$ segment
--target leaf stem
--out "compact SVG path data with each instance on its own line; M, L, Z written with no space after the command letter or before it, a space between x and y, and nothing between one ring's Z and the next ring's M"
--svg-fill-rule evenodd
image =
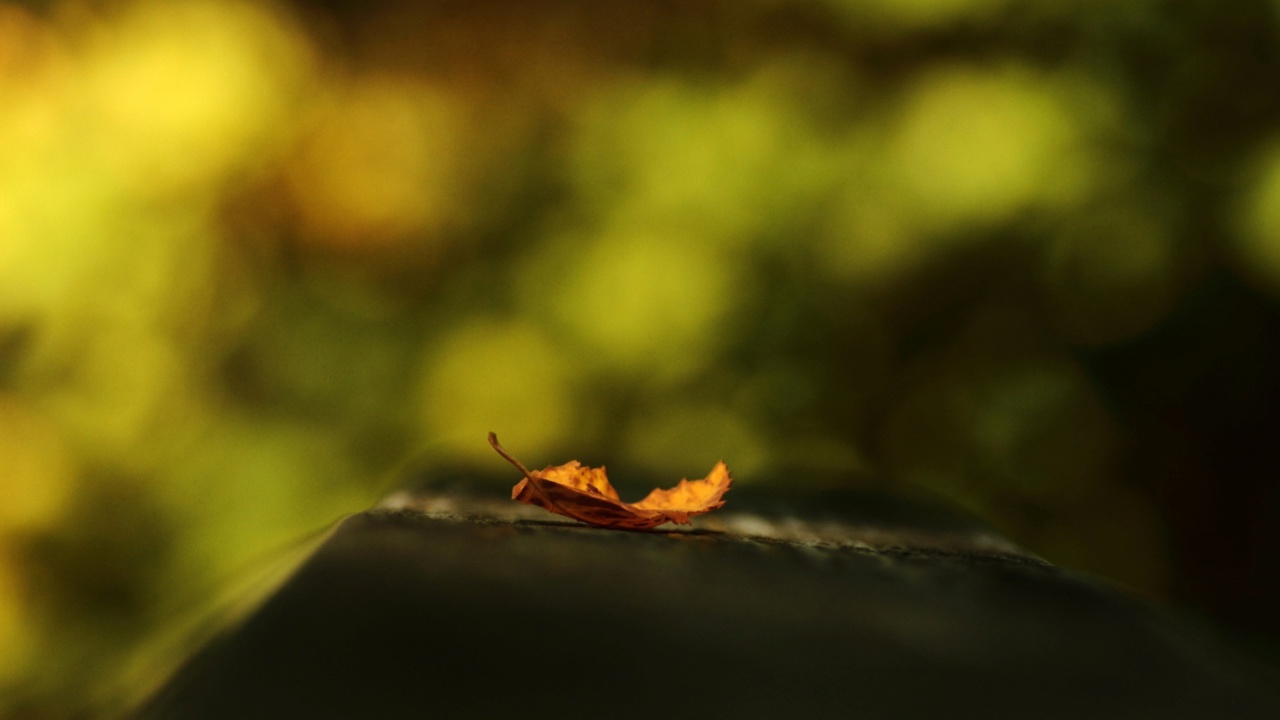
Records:
M594 524L572 511L565 508L560 504L552 499L535 480L531 472L518 460L511 455L501 446L495 433L491 431L488 434L488 441L497 453L521 472L529 484L546 504L549 509L554 508L561 514L588 524Z

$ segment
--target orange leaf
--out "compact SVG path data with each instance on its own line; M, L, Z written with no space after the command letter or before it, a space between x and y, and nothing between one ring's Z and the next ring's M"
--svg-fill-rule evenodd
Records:
M515 500L543 508L551 512L597 526L633 530L650 529L667 522L690 525L690 517L706 513L724 505L722 498L731 488L732 479L724 463L719 461L704 480L683 480L670 490L656 489L638 503L624 503L608 481L604 468L585 467L576 461L531 472L502 448L492 431L488 441L500 455L522 472L525 477L513 488L512 496Z

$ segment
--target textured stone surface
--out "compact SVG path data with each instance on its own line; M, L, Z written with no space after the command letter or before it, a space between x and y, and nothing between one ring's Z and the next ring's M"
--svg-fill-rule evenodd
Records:
M569 717L1147 718L1280 718L1267 672L1210 633L1027 554L966 519L883 496L845 492L798 501L737 491L740 501L688 528L646 533L594 529L501 499L453 488L399 492L378 508L346 519L296 574L255 612L202 649L139 714L145 718L424 717L564 716Z

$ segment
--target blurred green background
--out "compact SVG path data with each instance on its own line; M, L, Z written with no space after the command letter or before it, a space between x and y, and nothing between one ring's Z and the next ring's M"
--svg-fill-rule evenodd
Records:
M1211 617L1250 638L1280 638L1280 78L1280 4L1272 0L811 0L355 2L0 2L0 716L68 718L126 685L153 682L133 658L144 640L283 547L376 500L418 462L500 463L484 441L490 429L532 467L576 459L636 473L700 477L722 457L742 483L924 487L949 497L1046 559Z

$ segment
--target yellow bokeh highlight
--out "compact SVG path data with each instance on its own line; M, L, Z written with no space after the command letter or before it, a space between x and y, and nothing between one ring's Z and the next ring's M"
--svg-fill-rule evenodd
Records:
M34 409L14 399L0 395L0 510L0 543L6 534L29 532L52 527L60 520L73 493L76 476L75 458L57 425Z
M764 66L742 82L710 86L670 79L625 84L592 100L582 111L572 157L574 174L585 202L614 225L670 225L697 233L702 242L738 244L799 211L806 195L826 180L833 169L820 138L808 126L794 91L800 70L782 63Z
M734 307L740 293L737 267L726 254L684 231L635 228L615 228L574 247L572 255L554 255L564 262L546 267L546 271L526 278L526 302L547 310L568 341L590 353L592 362L618 371L658 378L679 376L703 366L715 357L718 327Z
M1232 247L1235 263L1241 273L1274 295L1280 296L1280 143L1262 155L1251 186L1240 204L1235 217L1236 230Z
M162 443L174 423L185 419L184 360L170 338L141 329L113 326L107 331L86 335L75 362L69 366L65 382L44 396L43 403L62 425L75 433L83 451L133 469L151 468L164 449Z
M310 51L287 23L259 7L238 3L179 2L133 4L111 22L91 25L77 43L53 43L67 51L32 58L34 79L7 93L0 89L0 210L0 318L43 319L65 328L73 316L99 323L102 315L173 311L163 300L176 285L201 288L214 198L230 175L251 171L270 154L267 149L281 135L288 104L302 82Z
M310 121L297 155L288 167L288 182L303 239L328 246L349 247L394 243L416 233L432 233L458 218L465 186L464 125L455 103L441 92L418 83L377 77L354 82L323 102Z
M99 28L85 58L86 94L81 100L93 123L82 138L93 152L100 153L120 182L147 194L217 180L243 164L250 169L272 151L281 121L290 115L311 59L305 42L288 23L261 4L183 0L178 2L139 3L124 14L123 19Z
M432 343L423 367L419 399L424 450L444 456L463 459L491 459L492 451L485 440L490 430L509 440L510 444L529 458L567 442L573 430L589 424L593 408L574 404L575 349L561 345L532 325L519 322L474 321Z
M828 270L844 278L871 284L888 282L981 236L982 232L1016 220L1028 212L1063 210L1085 199L1102 169L1093 143L1095 134L1105 131L1113 110L1103 92L1073 78L1045 76L1015 64L1001 67L942 66L920 76L886 113L869 117L852 129L841 154L850 174L826 225L827 242L822 251Z
M38 327L24 366L38 402L76 440L81 451L137 469L153 466L164 438L152 436L162 418L182 417L190 350L184 343L225 320L209 318L219 227L213 211L228 181L253 175L276 151L310 70L311 48L287 19L262 5L234 2L131 3L107 20L83 17L74 30L30 20L14 23L12 10L0 15L0 37L22 34L20 47L45 48L22 57L26 80L0 82L0 318L0 322Z
M907 94L898 119L889 137L886 158L893 183L909 196L914 212L936 228L996 221L1037 202L1060 202L1074 199L1084 187L1090 170L1069 96L1047 79L1015 66L991 70L948 66L922 78Z

